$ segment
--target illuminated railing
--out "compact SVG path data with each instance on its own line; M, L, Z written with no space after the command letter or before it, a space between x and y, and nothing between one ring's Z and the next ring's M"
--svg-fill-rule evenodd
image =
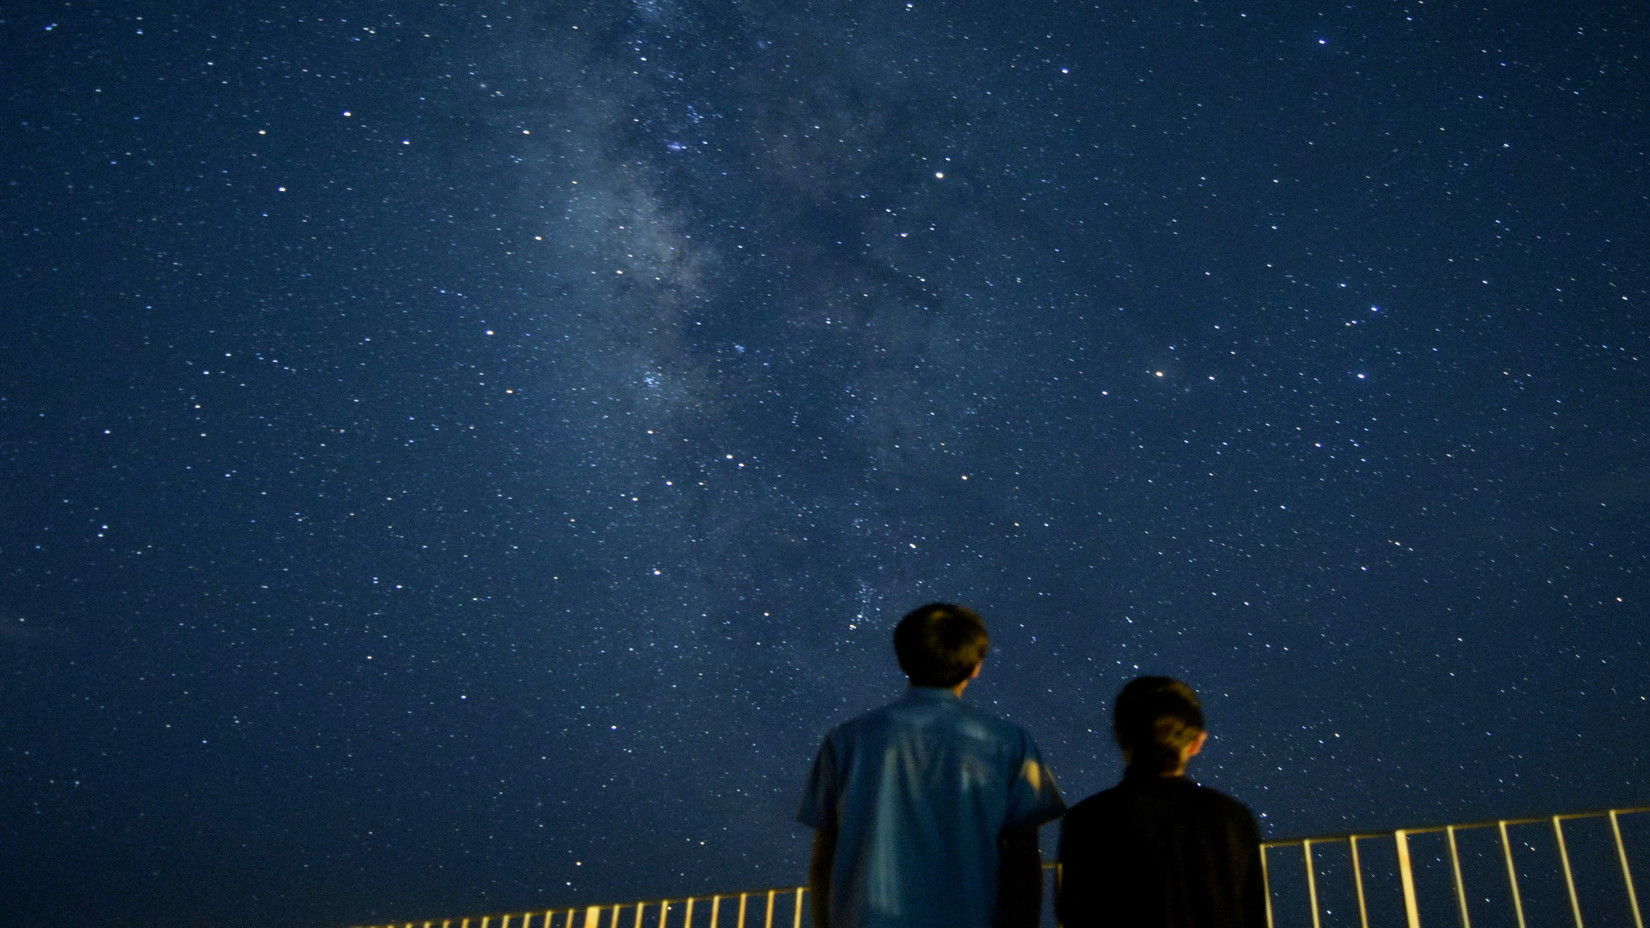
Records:
M1487 925L1546 928L1565 925L1646 928L1629 860L1629 848L1650 853L1650 806L1549 816L1401 829L1389 832L1272 840L1261 844L1267 886L1267 920L1273 928L1402 926ZM745 892L396 923L369 928L801 928L809 922L805 887L785 887ZM1046 867L1052 879L1057 864Z
M722 928L803 928L806 888L798 886L724 894L553 909L530 912L396 923L372 928L661 928L697 926Z
M1269 926L1386 926L1490 925L1531 926L1645 926L1630 863L1629 847L1650 852L1650 806L1548 816L1402 829L1386 833L1354 834L1269 841L1262 844L1268 891Z

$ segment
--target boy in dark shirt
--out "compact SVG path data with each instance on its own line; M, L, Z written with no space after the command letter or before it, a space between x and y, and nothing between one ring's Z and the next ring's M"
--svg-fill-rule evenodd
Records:
M1265 882L1260 860L1258 827L1250 810L1216 790L1200 786L1186 776L1186 763L1202 749L1207 737L1198 697L1187 684L1167 677L1140 677L1125 685L1114 706L1113 731L1127 766L1121 783L1083 801L1066 813L1058 848L1063 874L1055 905L1063 928L1265 928Z

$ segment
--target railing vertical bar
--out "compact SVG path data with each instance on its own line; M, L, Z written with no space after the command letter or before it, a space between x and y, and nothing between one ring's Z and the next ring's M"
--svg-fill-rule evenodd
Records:
M1350 834L1348 841L1350 859L1353 875L1355 891L1359 911L1361 928L1369 928L1369 924L1364 885L1362 877L1360 859L1357 845L1358 837Z
M1573 874L1562 829L1561 816L1552 816L1552 821L1569 896L1572 914L1576 928L1584 928Z
M1319 907L1313 862L1311 852L1312 840L1308 839L1302 842L1303 861L1313 928L1321 928Z
M1268 846L1261 845L1261 867L1263 883L1269 889L1265 894L1265 908L1267 928L1275 928L1271 889L1271 884L1268 871Z
M683 928L691 928L694 908L695 908L696 897L689 896L686 901L686 907L683 924Z
M710 917L710 928L718 928L721 895L712 896L712 905Z
M1418 905L1408 842L1408 830L1401 829L1394 832L1402 886L1404 896L1407 928L1420 928Z
M1644 928L1644 923L1632 877L1625 846L1619 824L1618 814L1616 810L1610 810L1609 815L1623 878L1636 928Z
M805 887L798 887L795 892L795 896L793 904L793 928L802 928L804 905L804 899Z
M1456 827L1452 825L1446 827L1447 844L1450 856L1452 871L1460 921L1462 928L1471 928L1467 900L1456 837Z
M769 890L767 894L764 928L773 928L773 921L777 894L778 890Z
M636 914L634 928L642 928L644 914L647 904L639 901L636 905Z
M748 897L750 893L742 892L739 898L739 907L736 928L745 928Z
M1514 906L1517 928L1527 928L1511 841L1506 820L1499 820L1497 824L1500 835L1512 902Z

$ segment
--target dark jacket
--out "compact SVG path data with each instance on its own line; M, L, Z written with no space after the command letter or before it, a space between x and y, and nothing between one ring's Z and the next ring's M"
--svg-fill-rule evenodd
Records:
M1258 828L1251 812L1236 800L1185 778L1130 773L1117 786L1090 797L1069 810L1062 826L1059 849L1063 875L1055 906L1064 928L1265 928L1265 885L1261 867Z

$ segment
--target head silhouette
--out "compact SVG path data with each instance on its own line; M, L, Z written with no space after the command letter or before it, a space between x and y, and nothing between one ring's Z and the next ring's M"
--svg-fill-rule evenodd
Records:
M1158 774L1175 773L1182 769L1194 745L1198 745L1205 730L1199 699L1191 686L1173 678L1157 676L1143 676L1130 681L1117 696L1113 714L1113 733L1130 770Z
M968 608L946 603L932 603L911 611L899 623L894 632L894 647L899 664L914 686L949 688L957 686L972 677L987 654L989 639L985 625L979 616Z

